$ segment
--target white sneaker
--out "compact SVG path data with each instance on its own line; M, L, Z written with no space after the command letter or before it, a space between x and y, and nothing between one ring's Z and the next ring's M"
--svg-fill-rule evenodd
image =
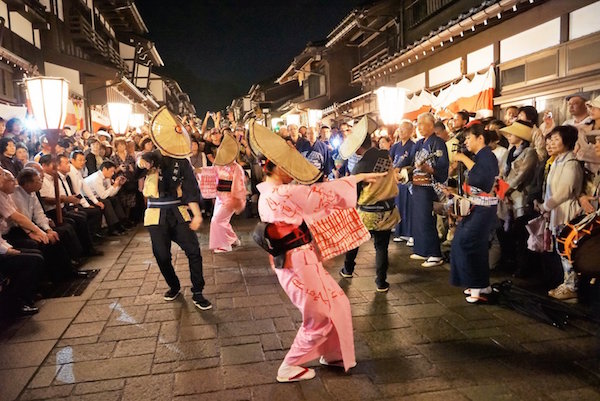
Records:
M410 247L413 247L414 245L414 238L412 237L410 237L407 241L406 245Z
M427 257L423 256L414 253L410 255L410 259L417 260L427 260Z
M577 292L570 289L563 283L556 288L549 291L548 290L548 295L556 299L561 300L567 300L577 298Z
M441 257L429 257L425 262L420 265L423 267L427 267L425 268L439 266L444 264L443 258Z
M393 237L392 241L397 243L402 242L405 240L401 237Z

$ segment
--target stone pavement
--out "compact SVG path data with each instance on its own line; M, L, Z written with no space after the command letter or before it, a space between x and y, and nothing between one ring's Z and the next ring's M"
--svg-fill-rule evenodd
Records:
M374 249L369 242L360 249L355 279L338 279L352 303L358 366L345 375L340 368L317 367L317 378L302 383L276 384L276 370L294 337L302 317L290 303L267 264L266 253L256 247L248 235L254 221L236 220L234 225L242 235L243 246L228 255L214 255L207 250L207 222L203 226L201 236L207 285L205 294L214 304L213 310L201 313L191 302L186 257L175 246L176 264L186 295L169 304L161 299L166 288L153 258L148 234L141 226L135 234L105 244L105 256L90 261L87 265L102 269L82 296L42 301L39 315L18 321L0 331L0 400L58 399L63 400L338 400L600 400L600 369L597 338L593 335L595 328L586 322L575 322L563 331L497 306L466 305L460 290L448 285L448 266L426 270L408 258L409 250L405 245L390 243L390 292L382 295L374 291ZM327 263L328 271L336 277L342 259Z

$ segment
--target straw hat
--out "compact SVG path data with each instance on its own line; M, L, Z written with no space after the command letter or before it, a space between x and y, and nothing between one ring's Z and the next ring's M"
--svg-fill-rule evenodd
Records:
M586 106L594 107L599 108L600 108L600 95L592 100L586 102Z
M368 134L377 129L377 123L373 120L366 116L364 116L358 123L353 126L352 131L344 140L339 149L339 154L343 159L347 159L358 150L364 141Z
M177 117L168 110L166 106L162 106L157 112L152 119L150 126L150 136L153 142L163 155L181 159L188 157L191 153L191 141L190 136Z
M311 184L317 181L321 177L322 173L306 159L293 147L288 144L285 140L265 127L251 120L249 126L249 140L251 148L254 152L261 154L276 165L301 184Z
M226 165L231 163L236 160L238 154L240 150L238 141L230 134L226 134L223 138L219 147L217 150L216 156L213 163L215 165Z
M532 140L532 132L533 128L528 125L523 121L517 120L509 126L500 129L500 132L505 135L510 134L514 135L526 141L531 142Z

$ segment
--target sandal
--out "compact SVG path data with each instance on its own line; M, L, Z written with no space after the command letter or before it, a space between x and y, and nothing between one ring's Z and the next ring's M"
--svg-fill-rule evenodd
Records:
M327 361L324 356L321 356L319 360L319 362L321 365L334 367L339 367L344 368L344 365L343 360L331 361ZM352 366L348 367L351 368L352 368L356 366L356 361Z
M480 294L480 296L469 296L465 298L466 301L471 304L487 304L488 302L488 298L484 295L486 294Z
M285 377L277 376L276 380L281 383L290 382L295 382L305 380L309 380L315 377L315 373L314 369L310 369L305 367L298 367L302 369L302 371L295 375L290 377Z

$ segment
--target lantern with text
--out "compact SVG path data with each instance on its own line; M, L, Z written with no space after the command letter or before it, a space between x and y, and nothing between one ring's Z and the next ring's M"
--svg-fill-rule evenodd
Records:
M67 105L69 93L69 82L62 78L46 77L36 77L24 79L27 95L33 116L39 126L43 131L51 151L53 163L53 174L55 195L56 215L57 224L62 224L62 214L58 181L57 163L56 156L56 147L67 116Z
M395 125L400 123L404 114L406 96L406 92L404 88L394 87L381 87L374 92L376 93L380 117L386 125Z
M132 105L129 103L108 103L108 109L111 126L115 133L121 135L126 134L129 125L132 109Z

